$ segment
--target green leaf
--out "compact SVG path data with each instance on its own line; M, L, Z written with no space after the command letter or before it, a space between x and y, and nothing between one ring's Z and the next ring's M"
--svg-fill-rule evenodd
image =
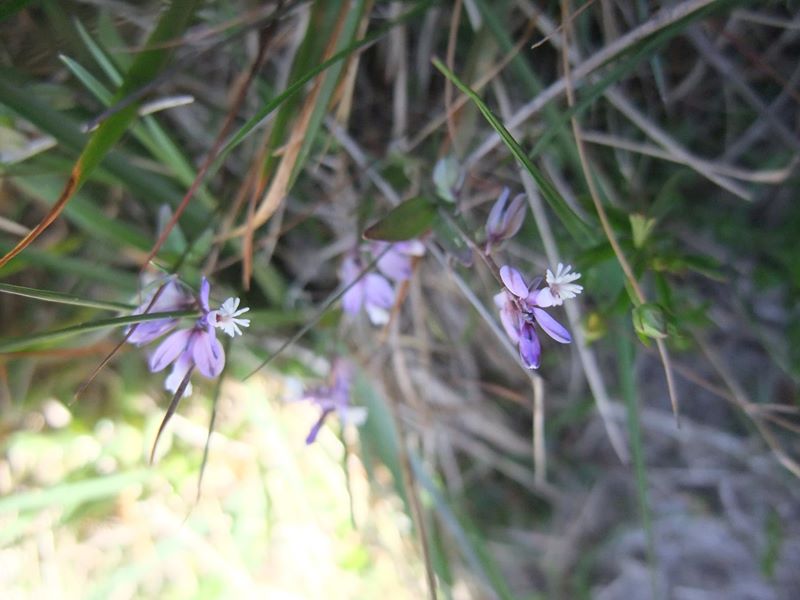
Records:
M662 339L667 337L666 320L663 310L657 304L651 303L645 303L634 308L632 315L633 324L637 334L642 338Z
M646 216L636 213L628 215L631 227L634 246L638 249L642 248L650 235L656 223L655 219L644 217Z
M436 205L425 197L417 197L406 201L395 207L384 217L364 231L363 235L364 239L394 242L408 240L419 236L431 228L437 214Z

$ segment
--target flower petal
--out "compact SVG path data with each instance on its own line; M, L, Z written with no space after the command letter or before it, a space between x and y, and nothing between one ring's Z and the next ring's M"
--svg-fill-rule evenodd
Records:
M365 287L365 303L372 304L384 308L389 308L394 304L395 296L394 290L388 280L382 276L374 273L369 273L364 277Z
M378 269L386 276L396 281L403 281L409 279L412 273L412 265L410 257L392 248L378 259L377 264Z
M178 358L187 348L193 331L189 329L183 329L173 333L162 342L151 356L149 362L149 368L151 372L158 372L162 370Z
M331 410L324 410L321 415L317 421L312 427L305 441L306 444L308 445L312 444L315 440L327 416L330 414Z
M505 265L500 268L500 276L506 288L517 297L522 298L526 298L529 292L528 287L520 273L515 268Z
M139 346L144 345L156 339L172 329L177 323L177 319L159 319L159 320L143 322L139 323L131 335L127 338L127 342Z
M388 310L386 309L367 302L365 308L371 323L377 326L384 325L389 322L390 314Z
M364 295L364 281L360 281L345 292L342 298L342 308L347 314L354 315L360 311L363 303Z
M209 304L210 284L207 278L203 275L201 282L200 290L198 298L201 308L204 313L208 313L210 309Z
M552 293L550 287L539 290L532 302L534 304L540 307L544 307L544 308L562 304L564 302L559 298L555 297Z
M221 372L225 363L225 357L224 350L220 342L216 338L215 334L205 330L195 330L192 342L192 357L199 372L204 376L208 378L216 378Z
M500 316L501 322L507 334L513 343L515 344L519 342L520 317L519 313L514 306L509 303L500 310Z
M487 218L486 229L487 237L491 238L495 238L499 237L502 226L506 203L510 194L510 190L508 187L504 187L500 195L493 205Z
M519 344L519 351L520 357L524 365L530 369L536 369L540 366L541 352L541 345L533 325L529 323L524 323L520 331Z
M338 408L337 413L342 424L348 424L358 426L362 425L366 421L367 415L367 408L360 406L343 406Z
M551 338L560 343L570 343L572 340L571 336L567 329L553 318L547 312L535 306L532 310L536 321L539 325Z
M503 223L502 234L504 239L508 239L514 236L519 230L523 224L526 212L525 195L520 193L512 201L504 216Z
M172 370L165 380L165 389L173 393L177 392L180 385L192 365L192 360L188 353L184 353L177 359L173 365ZM183 397L187 397L191 395L192 391L192 385L189 381L184 390Z

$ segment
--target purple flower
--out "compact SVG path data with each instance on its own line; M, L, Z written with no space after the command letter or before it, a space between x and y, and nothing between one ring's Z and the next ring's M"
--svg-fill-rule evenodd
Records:
M536 280L532 285L528 285L519 271L505 264L499 271L505 288L494 297L494 301L499 310L501 321L506 332L514 344L517 344L521 360L527 368L536 369L540 366L541 346L536 330L537 326L559 343L571 343L571 336L567 330L538 305L537 298L542 291L536 289L540 280Z
M312 427L306 439L306 445L314 442L325 420L331 413L336 412L343 424L361 425L365 420L367 415L365 407L355 407L350 405L351 388L353 376L353 369L351 365L342 359L336 359L329 375L330 385L320 386L308 390L301 399L309 401L317 405L321 410L321 415Z
M379 241L371 243L371 254L378 257L377 268L387 277L396 282L404 281L411 278L413 265L412 261L413 257L422 257L425 253L425 245L419 240L415 239L393 243Z
M350 315L356 315L364 307L373 325L383 325L389 321L389 310L395 302L395 292L388 280L381 275L374 273L367 273L346 291L342 299L343 310ZM349 285L358 278L363 268L360 259L355 255L348 255L340 267L340 279L344 285Z
M225 365L225 354L222 346L216 337L216 328L232 337L242 333L240 327L249 327L249 319L238 318L249 308L239 308L239 298L228 298L218 309L211 311L209 305L210 283L203 276L199 296L195 300L174 280L168 281L148 312L147 308L152 298L134 311L134 315L149 312L187 309L192 306L199 308L200 314L191 327L173 332L160 343L149 359L150 372L158 372L172 364L172 369L165 381L165 388L173 393L177 392L183 380L196 368L206 378L217 378ZM133 344L142 345L154 340L174 328L178 319L160 319L140 324L127 340ZM190 396L192 389L191 383L187 382L183 395Z
M133 311L132 315L139 315L147 313L169 312L189 309L193 305L194 300L175 279L170 279L159 288L161 290L148 295L142 304ZM178 320L174 317L149 321L145 321L138 324L128 338L128 342L138 346L144 345L154 340L174 328ZM154 294L158 295L153 303Z
M196 368L204 376L211 379L217 377L221 372L225 363L225 354L222 346L216 338L215 326L208 321L210 283L203 277L198 299L202 314L190 329L183 329L170 334L157 348L150 358L149 367L151 372L158 372L172 364L173 369L165 381L165 388L171 392L176 393L182 381L192 369ZM184 396L191 395L191 383L184 389Z
M489 214L486 225L486 254L490 253L493 247L514 236L522 226L525 216L525 194L519 194L509 203L510 190L506 187L494 204Z

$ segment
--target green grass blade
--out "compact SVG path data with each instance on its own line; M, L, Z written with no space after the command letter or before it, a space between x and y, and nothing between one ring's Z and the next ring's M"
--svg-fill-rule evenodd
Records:
M655 541L648 492L648 480L640 424L640 419L634 371L634 350L632 342L629 338L630 328L618 320L618 329L620 333L617 337L621 394L625 400L632 458L634 465L638 501L640 510L640 516L647 540L647 552L650 565L654 597L659 597L655 575L656 567Z
M511 134L478 95L467 85L463 82L438 59L434 58L433 63L436 68L474 102L486 120L502 139L513 155L523 166L534 179L546 200L567 229L581 247L585 247L594 242L596 237L592 231L580 218L564 200L550 182L533 164L523 149Z
M504 600L514 600L514 596L492 556L490 551L479 543L480 536L477 530L465 517L457 515L421 463L418 457L409 452L410 459L415 476L420 485L431 498L433 502L435 511L443 526L454 539L464 558L476 574L480 576L486 585L496 593L498 597Z
M76 20L74 22L76 29L82 40L100 68L105 73L109 80L116 88L123 84L123 77L113 62L91 37L80 21Z
M68 294L3 283L0 283L0 292L21 296L42 301L96 308L104 310L121 311L127 311L132 310L135 306L122 303L102 301L87 299Z
M0 353L13 352L27 348L35 344L58 341L81 334L103 329L124 326L130 324L167 318L177 318L197 315L197 311L189 310L176 311L135 315L98 320L84 323L60 329L37 333L10 339L0 343Z

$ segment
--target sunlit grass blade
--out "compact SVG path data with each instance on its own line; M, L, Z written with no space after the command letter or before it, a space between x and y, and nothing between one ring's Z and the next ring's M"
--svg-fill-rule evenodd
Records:
M596 240L593 232L562 198L555 188L531 161L526 153L500 120L471 88L463 82L438 59L434 58L432 64L474 102L486 120L502 139L513 155L523 166L533 178L545 198L558 217L580 246L586 246Z
M10 284L0 283L0 292L21 296L42 301L74 305L113 311L128 311L136 307L131 305L122 303L101 301L83 298L63 293L44 290Z
M138 104L132 103L105 120L92 135L77 161L57 201L45 217L9 252L0 259L0 267L6 264L29 245L60 215L66 204L104 158L108 152L124 133L137 114ZM171 53L170 49L154 48L141 51L132 65L115 97L120 100L138 88L148 83L165 65ZM198 3L197 0L187 0L187 2L172 3L163 14L158 24L148 40L147 46L155 46L179 36L188 24Z
M196 315L197 311L186 310L182 311L176 311L135 315L97 320L84 323L60 329L26 335L0 342L0 353L17 351L41 343L58 341L81 334L108 328L118 327L141 322L169 318L178 318Z

